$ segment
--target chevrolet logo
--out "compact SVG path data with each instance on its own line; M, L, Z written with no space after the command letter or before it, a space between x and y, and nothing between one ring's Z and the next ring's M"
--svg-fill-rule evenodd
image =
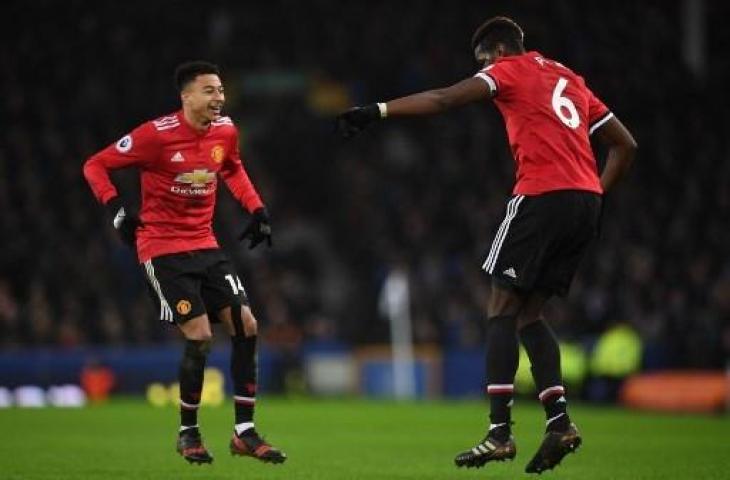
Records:
M189 184L193 187L203 187L215 181L216 176L215 172L210 172L206 169L199 170L194 170L191 172L180 173L175 179L176 182Z

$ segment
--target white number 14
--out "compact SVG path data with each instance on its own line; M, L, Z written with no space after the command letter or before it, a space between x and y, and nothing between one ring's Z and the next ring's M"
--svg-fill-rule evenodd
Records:
M225 277L230 284L233 291L234 295L238 295L240 293L245 293L244 287L242 285L240 278L237 276L235 276L235 282L234 280L234 276L228 273Z

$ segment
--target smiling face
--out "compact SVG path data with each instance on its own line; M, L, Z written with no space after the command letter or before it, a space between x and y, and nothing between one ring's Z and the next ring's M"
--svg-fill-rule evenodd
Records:
M221 116L222 109L225 101L224 89L218 74L201 74L196 76L193 80L187 83L181 92L181 98L184 110L191 120L197 125L202 126L206 126Z

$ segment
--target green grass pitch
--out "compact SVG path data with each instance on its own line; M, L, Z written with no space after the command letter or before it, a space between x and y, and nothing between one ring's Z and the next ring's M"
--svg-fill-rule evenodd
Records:
M83 409L0 409L0 480L122 479L126 480L165 479L393 479L491 479L528 478L522 471L540 440L543 418L539 405L520 400L514 414L518 454L515 462L489 465L480 470L458 470L452 465L454 454L480 440L486 420L484 405L479 402L427 402L405 403L346 400L278 399L261 397L256 420L260 431L288 453L289 459L284 465L265 465L248 458L231 457L227 451L232 419L232 406L202 408L200 419L203 433L216 461L210 466L190 466L174 453L178 414L174 408L155 408L139 400L128 399ZM584 444L576 455L568 455L561 466L540 478L583 479L730 479L730 421L729 417L651 415L612 409L573 405L570 410L584 437Z

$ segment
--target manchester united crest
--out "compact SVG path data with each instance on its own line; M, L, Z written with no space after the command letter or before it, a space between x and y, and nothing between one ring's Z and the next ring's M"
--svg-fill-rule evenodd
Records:
M190 313L191 309L191 302L187 300L181 300L177 303L176 308L177 312L181 315L186 315Z
M216 163L220 163L224 160L225 152L224 147L220 145L215 145L211 150L211 156L212 160Z

